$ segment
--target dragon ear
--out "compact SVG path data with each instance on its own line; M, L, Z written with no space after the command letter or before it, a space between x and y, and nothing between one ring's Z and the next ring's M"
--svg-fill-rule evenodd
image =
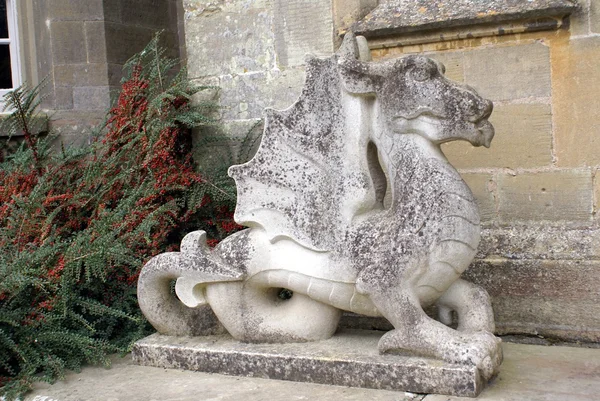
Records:
M345 34L341 45L337 53L340 58L349 59L358 59L360 55L356 36L350 31Z
M377 63L371 62L370 53L366 39L361 36L356 37L352 32L348 32L344 37L342 44L337 53L339 70L340 75L345 88L349 92L355 94L368 94L375 93L379 82L393 69L393 62Z

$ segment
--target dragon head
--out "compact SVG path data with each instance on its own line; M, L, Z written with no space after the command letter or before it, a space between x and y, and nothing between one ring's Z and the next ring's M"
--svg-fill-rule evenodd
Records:
M357 59L356 47L351 41L356 41L352 34L347 34L338 59L341 74L346 90L355 94L372 94L376 96L380 105L379 110L387 131L403 134L409 133L418 134L436 144L457 140L465 140L476 146L489 146L494 134L494 130L488 119L492 111L492 102L481 97L470 87L452 81L444 77L444 65L421 55L410 55L387 62L374 63Z

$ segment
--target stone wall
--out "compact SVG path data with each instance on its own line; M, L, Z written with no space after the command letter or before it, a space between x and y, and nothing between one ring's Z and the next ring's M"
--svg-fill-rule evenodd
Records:
M164 45L172 49L171 56L178 56L178 6L181 2L174 0L24 0L19 6L21 39L23 45L22 54L27 66L26 77L29 82L38 82L47 76L46 95L44 106L52 117L52 127L63 135L64 141L71 142L84 141L91 127L103 121L105 113L110 105L111 96L121 81L123 63L146 45L156 31L165 30Z
M491 120L497 129L491 149L474 148L466 143L453 143L443 148L449 160L458 167L479 201L485 228L478 258L466 274L468 278L485 286L493 297L499 333L523 333L585 341L600 341L600 234L598 221L600 150L600 126L594 120L600 113L599 91L600 71L597 61L600 56L600 1L592 0L586 3L558 30L447 41L419 45L393 46L384 48L385 40L372 52L374 59L384 59L412 53L423 53L444 62L449 78L468 84L496 104Z
M220 90L217 94L221 107L220 116L225 124L225 130L234 140L243 137L261 120L265 108L270 107L281 109L290 106L299 96L304 80L304 56L308 53L324 56L331 54L334 50L333 18L330 0L245 0L241 1L221 0L212 1L200 0L184 0L184 19L188 73L193 82L218 86Z
M485 286L493 298L499 334L517 333L555 337L569 340L600 341L600 230L598 209L600 205L600 125L595 121L600 112L600 67L600 0L585 0L570 18L545 20L534 29L526 22L521 30L516 23L509 29L452 30L452 35L440 36L438 32L410 32L410 42L392 33L369 40L374 59L380 60L412 53L423 53L444 62L449 78L468 84L496 103L491 120L496 125L496 136L490 149L472 148L468 143L453 143L443 148L451 162L458 167L478 199L484 223L483 238L478 257L465 277ZM344 31L374 7L376 2L343 0L295 1L273 0L217 1L185 0L185 29L190 75L199 82L208 82L221 87L222 117L232 135L239 135L261 118L264 107L286 108L297 98L303 83L302 53L331 54Z

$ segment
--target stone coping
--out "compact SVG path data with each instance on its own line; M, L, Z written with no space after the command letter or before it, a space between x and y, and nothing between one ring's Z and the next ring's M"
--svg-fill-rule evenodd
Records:
M261 344L242 343L226 335L195 337L177 337L155 334L139 341L133 346L132 355L134 363L146 366L189 370L230 375L366 388L405 391L416 393L432 393L473 397L478 395L485 386L476 367L448 363L438 360L404 355L378 354L377 343L383 332L362 330L342 330L330 339L311 343Z
M573 12L578 7L575 1L567 0L439 0L432 1L415 0L384 0L381 4L368 14L365 18L353 25L352 29L355 34L369 38L451 28L529 20L525 24L530 24L532 30L539 30L540 26L544 29L561 26L559 22L552 24L540 24L540 20L559 20Z

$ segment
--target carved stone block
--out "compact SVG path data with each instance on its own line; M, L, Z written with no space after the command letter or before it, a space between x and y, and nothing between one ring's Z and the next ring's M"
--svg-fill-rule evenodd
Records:
M482 288L459 278L474 258L480 238L480 216L472 193L441 151L440 144L455 140L465 140L476 146L489 146L495 132L488 120L492 110L491 102L478 96L471 88L445 79L443 64L422 56L409 56L380 63L369 62L366 40L347 34L339 52L328 59L308 58L304 91L294 105L282 111L268 110L262 143L253 159L228 171L237 183L238 194L235 221L250 228L230 236L212 250L206 246L205 232L193 232L184 237L180 252L157 255L142 269L137 293L143 313L160 333L171 335L208 335L226 331L238 341L257 343L289 343L325 340L335 334L342 311L385 318L395 327L377 340L379 353L407 352L474 369L474 383L483 383L495 375L503 357L499 339L495 338L493 314L488 294ZM431 319L423 309L436 305L440 320ZM170 292L170 281L176 279L176 299ZM427 388L431 392L448 392L445 386Z

